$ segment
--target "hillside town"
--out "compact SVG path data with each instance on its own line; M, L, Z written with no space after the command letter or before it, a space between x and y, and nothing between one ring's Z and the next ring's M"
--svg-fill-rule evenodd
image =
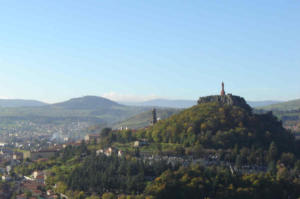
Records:
M17 148L21 150L40 150L49 148L53 147L58 144L72 141L80 139L86 131L86 129L91 125L87 122L76 122L56 124L47 124L36 123L29 121L17 121L12 125L5 125L0 127L0 131L2 135L0 139L0 143L4 145Z
M27 163L35 162L39 163L48 161L52 158L56 156L57 152L69 146L78 146L82 145L82 142L91 143L99 142L99 136L93 135L87 135L85 139L74 143L68 143L59 145L55 148L46 150L17 152L15 149L11 149L6 147L2 147L0 153L0 171L2 182L7 183L13 182L13 185L10 189L12 193L16 193L16 199L39 198L51 199L56 198L69 198L62 193L55 192L55 186L50 189L47 189L46 182L48 176L51 175L47 170L36 170L28 176L23 176L17 175L13 172L15 167L19 165L23 162ZM157 162L163 161L175 167L179 165L187 167L194 164L195 165L199 164L208 166L215 165L221 165L230 168L232 172L255 173L266 171L266 167L249 165L244 165L240 169L237 168L229 162L220 161L217 155L213 154L203 157L196 157L192 154L187 156L183 151L155 154L148 152L140 152L136 153L126 152L114 147L109 147L107 148L101 148L96 151L96 155L115 156L121 158L127 155L132 155L141 160L153 164ZM147 140L139 140L132 142L131 147L135 150L148 145ZM0 196L5 197L6 192L4 190L0 190ZM148 176L149 179L154 179L154 176ZM83 152L82 157L86 156Z

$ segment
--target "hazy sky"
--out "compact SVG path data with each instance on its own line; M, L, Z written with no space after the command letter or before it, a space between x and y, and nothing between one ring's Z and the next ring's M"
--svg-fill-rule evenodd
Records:
M219 93L221 81L225 82L226 91L244 97L248 100L284 100L300 98L300 0L294 0L253 0L249 1L191 0L118 0L50 0L46 1L36 0L0 0L0 98L15 98L36 99L48 102L54 102L85 95L99 95L121 100L140 100L160 97L178 99L196 99L200 96Z

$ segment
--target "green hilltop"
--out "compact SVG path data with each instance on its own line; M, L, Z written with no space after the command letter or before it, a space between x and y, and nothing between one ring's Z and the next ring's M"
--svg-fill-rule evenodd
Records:
M155 142L172 143L182 144L187 147L191 146L200 145L205 148L222 149L232 149L234 146L251 148L252 147L267 150L272 142L276 144L281 151L292 151L294 150L293 146L294 138L292 134L283 128L282 124L272 113L258 114L253 113L251 109L242 98L232 97L233 101L232 103L229 99L218 101L222 98L211 97L215 100L206 99L197 101L199 104L174 115L167 119L160 121L155 125L142 132L145 137ZM223 99L228 98L227 94Z

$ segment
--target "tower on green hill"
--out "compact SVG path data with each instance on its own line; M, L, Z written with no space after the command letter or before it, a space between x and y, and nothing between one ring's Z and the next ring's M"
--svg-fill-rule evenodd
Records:
M225 105L238 106L248 110L251 111L252 109L247 103L244 98L230 94L225 95L224 82L222 82L222 89L220 95L216 95L203 97L200 97L198 101L198 104L208 103L215 102Z

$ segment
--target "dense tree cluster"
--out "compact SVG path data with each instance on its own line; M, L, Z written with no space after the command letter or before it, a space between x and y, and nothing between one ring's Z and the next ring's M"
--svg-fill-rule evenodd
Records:
M152 164L139 160L135 159L118 158L117 156L111 156L99 155L91 154L78 166L70 173L66 177L66 184L68 189L89 192L103 193L109 191L113 192L126 193L142 193L145 187L146 180L150 180L156 176L158 176L163 172L168 169L174 168L163 161L152 162Z
M135 140L136 140L136 134L131 130L115 130L113 131L109 128L104 128L101 132L100 134L101 138L101 145L105 147L106 146L110 146L113 142L126 143L131 142Z
M255 174L233 175L231 173L228 169L214 168L206 168L197 166L192 168L181 168L176 171L167 171L153 181L146 189L146 193L154 196L158 199L182 199L186 198L193 199L205 199L209 198L214 199L258 199L265 198L263 199L286 198L298 198L300 195L300 179L282 178L277 178L269 173L263 174Z
M11 184L4 182L0 182L0 198L9 198L13 195L12 191L13 193L13 184Z

